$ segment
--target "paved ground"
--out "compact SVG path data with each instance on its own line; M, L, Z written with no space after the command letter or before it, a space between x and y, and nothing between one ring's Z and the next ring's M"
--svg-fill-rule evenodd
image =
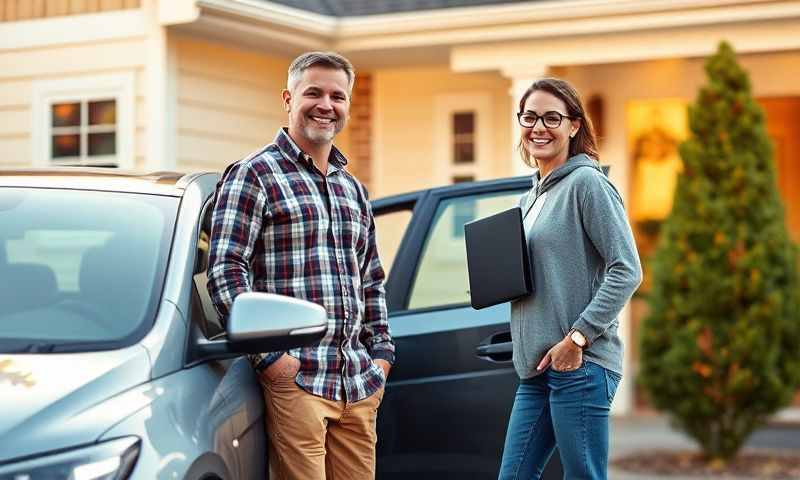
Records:
M664 417L658 416L641 416L616 418L612 420L611 441L611 459L642 449L695 449L696 445L690 438L672 429ZM745 447L756 449L779 449L796 451L800 458L800 424L783 424L770 426L756 432L749 440ZM615 480L647 480L651 479L690 480L698 480L706 477L689 477L663 476L651 474L634 474L622 472L612 468L609 472L609 478Z

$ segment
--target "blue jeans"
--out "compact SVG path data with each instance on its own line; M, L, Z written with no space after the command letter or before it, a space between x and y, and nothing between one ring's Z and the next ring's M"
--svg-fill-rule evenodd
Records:
M565 480L586 480L607 479L609 420L610 405L620 380L619 375L591 362L584 361L583 365L574 371L559 372L549 368L543 373L533 378L522 380L518 388L508 426L499 478L500 480L539 479L556 446L559 450Z

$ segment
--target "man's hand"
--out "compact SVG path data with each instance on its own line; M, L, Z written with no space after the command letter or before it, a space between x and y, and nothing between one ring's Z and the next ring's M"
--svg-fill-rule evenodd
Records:
M299 371L300 365L300 361L297 359L285 353L281 357L264 370L261 372L261 376L268 381L273 381L281 377L293 377Z
M376 359L372 361L383 370L385 379L388 379L389 372L391 368L391 364L387 361L382 359Z
M578 346L568 336L552 347L545 355L536 369L540 371L552 364L552 368L556 371L564 372L574 370L580 367L582 363L582 356L583 350Z

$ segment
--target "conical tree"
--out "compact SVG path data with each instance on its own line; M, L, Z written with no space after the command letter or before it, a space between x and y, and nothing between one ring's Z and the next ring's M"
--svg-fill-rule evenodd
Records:
M790 402L800 382L800 298L795 247L788 236L762 110L752 98L749 77L738 64L731 46L723 42L705 65L709 83L700 90L695 104L689 107L690 138L679 147L685 171L678 180L671 214L665 221L653 261L650 313L644 320L639 334L642 357L639 379L656 408L667 412L673 423L697 440L710 460L720 464L734 456L752 431L763 424L770 414Z

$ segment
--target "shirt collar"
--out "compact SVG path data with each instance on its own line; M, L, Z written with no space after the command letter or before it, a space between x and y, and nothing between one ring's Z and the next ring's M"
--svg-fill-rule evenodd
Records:
M313 164L312 157L299 148L299 147L290 136L286 127L281 127L277 133L274 142L289 159L295 162L300 163L310 168ZM337 170L342 168L348 163L346 157L333 145L329 157L329 164Z

